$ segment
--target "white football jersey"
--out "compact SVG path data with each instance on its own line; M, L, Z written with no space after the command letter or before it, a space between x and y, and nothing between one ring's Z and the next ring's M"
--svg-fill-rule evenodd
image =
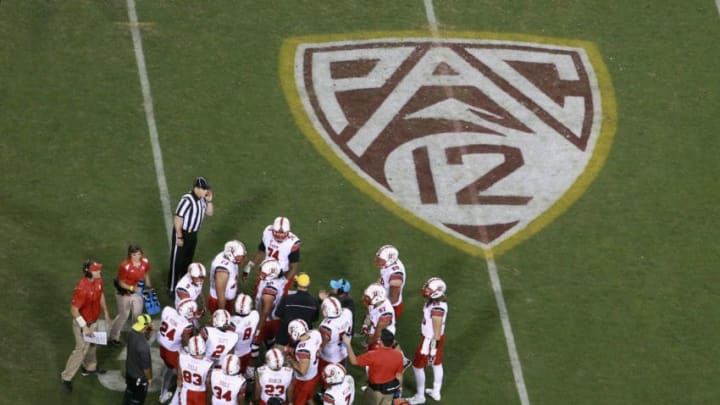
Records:
M322 347L320 357L325 361L332 363L339 363L347 357L347 348L342 341L342 336L345 334L350 335L352 328L352 324L345 313L346 311L351 317L351 313L348 309L344 308L341 314L338 318L324 318L318 329L322 335L328 339Z
M192 323L184 317L179 314L175 308L166 305L161 314L161 324L157 336L157 340L160 345L166 349L172 351L179 351L182 347L182 336L186 329L193 327Z
M178 297L177 290L180 289L184 290L190 295L190 299L197 301L198 296L202 293L202 285L196 285L192 283L192 279L189 273L186 273L179 281L176 286L175 291L175 307L177 307L182 298ZM201 303L198 303L200 307Z
M232 376L226 374L220 369L215 369L210 372L210 382L212 405L236 405L238 402L238 396L244 391L243 388L246 383L246 379L240 374Z
M380 277L379 281L381 285L383 285L386 291L386 296L390 298L390 280L401 280L400 292L398 300L394 305L399 305L402 301L402 294L404 287L406 279L406 273L404 264L398 259L393 265L387 266L380 269Z
M229 260L225 257L224 252L220 252L212 261L210 275L210 287L209 292L210 296L216 299L218 298L215 286L215 275L216 271L223 271L224 268L228 273L229 278L225 290L225 298L228 300L233 300L237 295L238 286L237 282L239 269L237 264Z
M206 387L206 383L209 370L212 366L212 362L202 358L198 359L185 352L181 352L179 356L179 364L182 371L182 380L183 380L180 398L180 403L186 403L186 394L188 390L204 392Z
M271 370L268 366L264 365L257 369L258 384L260 385L260 399L266 403L272 397L280 397L284 402L287 398L287 392L293 380L293 370L288 367L282 367L278 370Z
M237 343L238 336L233 330L223 331L217 328L208 326L202 329L201 335L206 342L206 350L204 358L212 361L217 364L228 354L232 353Z
M442 316L441 337L444 333L447 316L448 306L446 301L431 301L423 306L423 318L421 326L421 332L424 337L430 338L434 338L434 332L432 320L433 316Z
M239 337L234 350L234 354L241 356L251 352L251 347L259 321L259 314L256 310L252 310L248 315L244 316L235 315L230 319L234 326L235 332Z
M309 338L299 341L295 349L295 356L298 361L302 359L308 359L310 364L308 370L304 375L300 375L295 371L295 378L302 381L307 381L312 379L316 376L318 372L319 354L322 343L322 337L319 331L315 330L310 330L308 333Z
M392 306L389 300L385 298L377 307L369 306L369 313L371 321L369 332L371 335L375 333L375 330L381 319L382 320L389 320L390 322L386 329L387 329L394 334L396 333L396 325L395 314Z
M266 294L274 296L273 308L270 312L270 314L266 320L271 320L275 318L275 311L279 302L282 298L287 279L281 277L271 280L261 280L258 286L255 305L258 310L262 310L262 296Z
M262 237L262 241L265 247L266 258L272 257L278 260L284 273L289 271L289 255L293 252L299 250L301 245L301 241L294 233L290 232L286 238L281 242L279 244L274 238L272 232L272 225L268 225L263 232Z
M355 397L355 388L353 376L346 375L343 382L328 387L323 394L323 405L352 405Z

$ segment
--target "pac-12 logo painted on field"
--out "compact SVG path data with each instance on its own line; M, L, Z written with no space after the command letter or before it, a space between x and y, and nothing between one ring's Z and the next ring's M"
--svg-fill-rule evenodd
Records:
M489 255L500 253L538 230L566 209L587 187L605 160L615 130L615 104L608 74L595 47L591 43L491 34L451 34L435 39L407 33L386 33L344 37L310 37L289 39L284 45L281 60L283 85L297 122L319 150L359 187L415 225L467 251Z

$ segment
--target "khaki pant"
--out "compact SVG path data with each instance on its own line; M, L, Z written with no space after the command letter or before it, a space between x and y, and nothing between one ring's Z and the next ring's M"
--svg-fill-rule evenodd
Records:
M72 322L72 328L75 340L75 347L68 359L64 370L61 374L62 379L66 381L71 381L81 366L82 366L87 370L94 370L97 368L96 349L96 345L84 341L83 338L81 329L73 319ZM97 322L89 326L93 333L97 328Z
M109 339L114 340L119 340L120 335L123 328L128 319L128 317L132 312L132 318L133 324L137 317L143 313L144 309L144 301L142 296L137 294L125 295L115 294L118 314L113 321L109 335Z
M364 392L362 405L392 405L393 398L393 394L383 394L368 387Z

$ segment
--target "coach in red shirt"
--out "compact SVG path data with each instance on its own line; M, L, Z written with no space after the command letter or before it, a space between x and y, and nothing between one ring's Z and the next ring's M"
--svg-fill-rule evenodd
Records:
M368 367L368 386L364 393L363 400L363 405L391 405L395 394L401 391L403 374L404 369L402 353L392 347L394 343L394 335L386 329L383 329L380 340L381 344L378 348L367 352L356 357L351 344L351 339L348 335L343 335L343 341L346 345L348 349L348 357L351 364L363 367Z
M83 336L93 336L96 329L101 308L104 312L106 325L110 325L110 318L103 292L103 281L101 277L102 264L87 259L83 265L84 276L78 283L75 288L71 304L70 311L73 321L72 327L75 340L75 347L67 361L65 369L61 374L63 388L68 393L72 392L72 379L82 366L82 376L106 373L103 369L97 367L96 350L96 345L84 341Z

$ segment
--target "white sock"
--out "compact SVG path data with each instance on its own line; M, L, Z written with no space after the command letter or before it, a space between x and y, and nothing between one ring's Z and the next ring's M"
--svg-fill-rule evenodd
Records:
M416 382L417 391L417 395L420 395L424 396L425 392L425 385L426 377L424 368L415 368L413 365L413 370Z
M442 364L438 365L432 365L434 377L433 390L436 394L441 392L442 383L444 372Z

